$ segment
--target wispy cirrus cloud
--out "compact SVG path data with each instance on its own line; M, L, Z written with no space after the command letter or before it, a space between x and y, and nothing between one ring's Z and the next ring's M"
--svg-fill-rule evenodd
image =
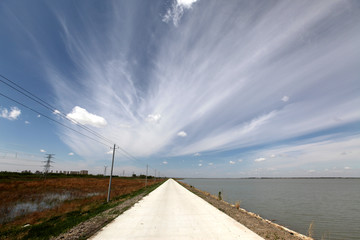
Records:
M290 144L282 145L259 151L257 154L265 156L270 156L270 158L263 162L264 166L271 167L276 166L278 170L295 171L300 177L302 173L300 169L306 168L306 166L310 166L319 172L321 172L326 175L332 172L327 168L333 168L344 169L343 165L346 163L349 167L357 165L357 157L360 153L358 146L360 142L360 136L359 134L351 136L340 136L336 137L332 135L320 137L313 139L302 140L294 144ZM350 154L342 154L347 151ZM324 169L328 169L325 172Z
M358 19L357 15L348 15L352 2L332 1L321 1L308 3L280 1L275 4L263 4L259 2L242 6L240 2L215 2L193 1L185 2L175 1L165 21L172 21L177 27L170 26L165 30L157 11L148 11L146 16L140 17L144 9L135 3L129 4L134 14L130 16L122 14L123 5L115 2L107 14L107 28L102 28L89 16L85 15L79 20L78 25L71 24L61 11L55 10L67 56L77 71L74 76L56 67L56 63L46 71L55 91L57 102L69 113L74 106L82 106L88 111L106 119L107 127L99 130L101 134L110 138L136 156L168 155L175 156L258 146L316 133L343 126L360 120L360 111L353 106L360 105L359 89L356 84L358 54L360 34L350 22ZM64 129L63 141L73 148L76 153L92 156L94 152L107 152L95 142L80 138L74 133ZM133 30L138 26L145 29L152 29L151 33L143 31L142 39L147 43L145 47L138 42L139 36ZM191 9L185 21L179 22L184 10ZM188 134L185 139L177 136L184 128ZM343 63L339 65L339 59L344 59ZM52 59L46 59L50 66Z
M185 10L190 9L195 2L197 2L197 0L173 0L172 6L168 9L166 13L163 17L162 20L167 23L169 23L171 20L175 26L178 26L180 20L183 15Z

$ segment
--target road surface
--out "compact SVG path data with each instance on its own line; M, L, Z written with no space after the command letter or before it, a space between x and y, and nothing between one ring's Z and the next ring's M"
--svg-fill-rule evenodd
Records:
M264 239L259 236L224 213L189 191L173 180L169 179L155 190L98 232L91 239L95 240L112 239L185 239L242 239L251 240Z

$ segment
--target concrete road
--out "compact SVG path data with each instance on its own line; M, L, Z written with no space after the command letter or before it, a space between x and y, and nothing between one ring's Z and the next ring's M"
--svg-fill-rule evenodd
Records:
M148 195L101 230L94 236L90 239L184 239L244 239L248 240L263 239L250 230L233 219L183 187L175 181L170 179Z

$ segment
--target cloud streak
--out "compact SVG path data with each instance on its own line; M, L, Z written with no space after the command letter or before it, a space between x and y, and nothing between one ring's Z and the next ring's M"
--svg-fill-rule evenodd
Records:
M98 114L104 121L83 123L98 127L107 125L100 132L136 156L152 156L157 155L178 156L259 146L342 127L360 120L360 111L353 106L360 106L359 87L356 83L358 74L359 50L360 34L351 23L360 19L349 1L325 1L309 2L279 1L275 4L256 2L249 4L242 2L198 2L192 1L188 3L177 1L163 19L159 19L159 9L148 11L146 17L140 17L145 9L135 3L125 7L115 2L107 14L107 28L102 28L86 14L79 23L82 30L69 22L67 16L59 10L55 10L67 56L76 68L76 75L71 75L50 64L47 73L62 109L76 116L73 106L83 106L86 111ZM63 141L79 155L92 156L94 152L105 153L104 149L90 140L82 139L68 130L63 130ZM147 44L139 42L139 36L133 29L153 29L150 33L144 30L142 38ZM180 21L185 9L190 9L185 21ZM128 8L132 10L132 16L122 14ZM162 22L174 22L177 27Z

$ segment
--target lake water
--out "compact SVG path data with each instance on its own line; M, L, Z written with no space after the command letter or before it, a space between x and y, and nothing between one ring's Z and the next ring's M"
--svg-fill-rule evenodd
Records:
M316 239L329 239L333 240L354 239L360 239L360 179L184 179L183 181L197 188L211 193L217 196L220 190L224 200L230 203L241 201L240 207L258 214L262 217L273 221L281 225L308 236L309 225L313 222L313 237Z

